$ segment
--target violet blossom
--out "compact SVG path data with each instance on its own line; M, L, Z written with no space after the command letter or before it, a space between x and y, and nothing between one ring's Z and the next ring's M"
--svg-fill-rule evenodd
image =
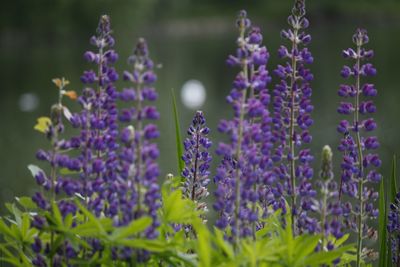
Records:
M363 240L366 238L376 238L376 231L372 227L368 226L368 219L375 219L378 215L378 211L374 206L373 202L377 199L378 193L374 191L372 186L367 187L370 183L375 184L380 181L381 176L377 170L381 165L381 161L376 153L372 152L379 147L379 143L376 137L370 134L377 126L370 114L375 112L376 108L370 97L376 96L377 91L372 83L362 81L376 75L376 69L367 61L373 57L373 51L365 49L364 45L368 43L369 39L366 30L358 29L353 36L353 42L357 48L349 48L343 51L343 57L353 61L354 65L348 66L344 66L341 72L342 77L353 80L353 84L342 84L339 89L338 94L346 100L340 103L338 109L338 113L351 117L340 122L337 128L338 132L344 135L339 146L339 150L344 153L342 164L342 186L341 191L351 197L357 200L357 204L353 206L349 203L345 203L345 225L357 233L357 267L362 259L362 255L368 255L373 256L372 250L368 249L363 246Z
M287 18L290 29L281 31L281 36L290 42L290 47L281 46L278 52L280 58L288 60L285 65L278 65L275 73L281 80L275 87L273 91L273 131L275 147L273 158L276 163L274 173L278 182L274 191L277 200L275 208L285 209L285 198L289 203L291 210L294 234L298 234L305 231L313 233L317 230L317 222L309 215L313 210L313 198L317 195L311 184L314 173L310 164L314 157L309 149L302 145L311 143L312 139L308 129L313 123L310 113L313 109L311 98L312 90L310 84L314 77L307 66L314 61L311 53L306 46L311 42L311 36L304 31L309 26L309 22L305 15L305 0L296 0L291 15Z
M146 41L141 38L138 42L133 54L129 57L128 62L132 67L130 71L125 71L123 77L125 81L129 82L129 87L123 89L119 94L119 99L129 104L129 106L120 110L118 117L121 122L131 124L122 130L120 137L123 146L119 154L120 163L119 172L121 179L125 180L130 192L127 196L128 197L124 212L124 217L122 222L126 223L143 216L150 216L153 220L152 226L145 230L146 237L151 239L157 237L156 227L160 224L157 217L157 211L160 206L160 190L157 181L159 174L159 168L157 162L159 155L159 151L157 145L153 142L160 135L156 125L148 121L158 120L159 114L155 106L149 104L156 100L158 96L157 92L153 86L157 78L153 70L154 64L150 58Z
M233 82L233 88L227 98L228 103L233 106L234 116L232 120L222 120L217 130L228 135L230 140L226 143L220 143L216 153L223 158L218 168L214 181L217 185L214 207L218 214L216 225L221 229L231 228L231 240L236 243L241 236L254 236L256 230L260 227L259 216L265 211L259 210L259 202L268 203L270 190L268 186L271 182L270 170L272 163L270 158L271 138L270 123L271 121L267 107L270 101L267 85L271 79L266 67L269 57L266 47L262 45L262 36L259 27L252 27L245 11L240 11L237 22L239 31L238 46L236 55L230 55L227 62L230 66L238 66L241 70Z
M212 159L210 154L208 151L212 144L208 137L210 130L206 125L206 121L202 112L201 111L197 111L187 132L189 137L184 140L184 149L185 151L182 157L185 164L185 167L180 175L185 178L183 186L183 193L185 197L195 202L198 210L207 211L207 206L204 200L208 195L207 185L210 183L209 174L210 163Z
M322 154L322 160L321 165L320 178L317 183L321 197L318 201L315 201L315 206L320 215L319 226L319 231L321 234L321 250L332 250L335 246L335 242L331 238L340 239L344 234L342 228L343 227L340 219L343 211L339 197L338 186L334 178L332 163L333 154L331 148L327 145L323 147Z

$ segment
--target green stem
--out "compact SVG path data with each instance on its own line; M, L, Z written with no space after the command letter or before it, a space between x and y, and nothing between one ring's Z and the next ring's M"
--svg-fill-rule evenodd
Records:
M246 100L247 91L245 88L242 92L242 95L240 107L240 111L238 127L238 141L235 156L237 163L235 175L236 180L235 187L235 194L236 200L235 198L234 221L234 228L236 231L235 238L234 236L235 241L234 243L236 248L238 247L239 243L240 236L239 231L239 216L241 196L240 195L240 176L239 161L241 153L242 140L243 136L243 127L244 115ZM244 79L247 84L248 78L248 66L245 58L242 62L242 68ZM245 30L244 23L241 23L240 32L240 38L244 43L244 38Z
M321 236L322 248L324 250L326 246L325 234L326 236L325 227L327 212L326 213L327 204L327 193L326 191L328 182L325 182L323 190L324 190L322 194L323 194L322 205L321 218L321 222L322 238Z
M359 70L357 74L356 85L356 89L357 91L355 100L354 123L357 127L356 136L356 140L358 152L358 165L359 169L358 182L358 199L360 207L357 220L357 228L358 232L357 239L357 257L356 266L360 267L361 265L362 245L363 241L363 225L364 211L363 204L364 206L363 199L363 157L361 141L360 135L358 127L359 119L359 106L360 84L360 76ZM360 69L360 56L361 48L359 44L357 47L357 60L356 65L358 70Z
M291 61L292 73L290 78L291 100L290 114L289 143L289 148L291 157L289 158L290 170L290 176L291 198L291 206L292 226L293 234L296 235L296 217L294 213L296 206L296 194L295 167L296 169L295 162L295 142L294 138L295 130L295 97L296 99L295 89L297 70L297 61L296 57L293 53L297 48L297 44L296 42L298 33L298 29L294 28L293 38L292 45L292 54L291 58L292 62Z
M142 171L142 141L143 143L142 136L142 129L143 127L142 122L142 118L138 118L137 122L138 140L138 145L136 150L137 152L136 156L137 158L137 171L136 175L137 197L138 204L137 209L138 214L140 213L141 209L141 185L139 181L141 179ZM141 116L142 110L141 90L141 86L140 82L137 86L137 94L138 98L137 103L137 114Z

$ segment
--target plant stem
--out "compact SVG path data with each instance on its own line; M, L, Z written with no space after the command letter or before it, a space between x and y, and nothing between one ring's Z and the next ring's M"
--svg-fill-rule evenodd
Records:
M238 128L238 141L236 149L235 157L237 161L236 171L235 176L236 180L235 185L235 198L234 221L234 228L236 232L235 237L235 241L234 243L236 247L238 246L240 237L239 230L239 222L240 202L241 198L240 193L240 167L239 169L240 161L241 149L243 133L243 127L244 115L246 100L247 91L245 88L242 92L242 97L241 99L240 110ZM246 85L248 81L248 64L245 58L242 62L242 70ZM245 32L244 21L240 28L240 39L244 44L244 36Z
M198 169L198 155L200 154L199 151L200 133L198 127L196 130L196 139L195 152L195 156L194 169L192 185L191 196L191 200L195 202L195 194L197 177Z
M142 136L142 127L143 129L142 120L142 100L141 86L140 82L137 86L137 98L138 96L137 105L137 116L138 114L137 122L138 142L136 158L137 158L137 165L136 182L135 180L137 187L137 213L139 214L141 210L141 185L139 181L140 181L142 173L142 141L143 143Z
M357 45L357 59L356 64L357 68L356 89L357 91L355 100L354 123L355 127L357 127L356 132L356 140L358 151L358 163L359 167L358 180L358 199L360 207L357 220L357 228L358 232L357 241L357 257L356 266L359 267L361 266L362 242L363 242L363 219L364 215L363 206L364 205L363 200L363 156L362 151L361 140L359 131L358 127L359 119L359 105L360 83L360 72L359 74L360 66L360 55L361 49L360 45Z
M294 53L297 49L297 44L296 42L298 33L298 29L294 27L292 46L292 53L291 57L292 63L291 61L292 73L290 78L291 100L290 112L289 145L289 150L290 155L289 159L290 165L290 176L291 198L291 206L292 226L293 234L296 235L296 217L295 213L296 203L296 197L295 164L295 142L294 138L295 130L295 99L296 97L295 90L297 70L297 61L296 57ZM297 21L299 19L296 17Z
M325 236L326 235L325 228L326 218L324 218L328 215L326 213L327 207L327 187L328 181L324 183L323 192L322 206L321 217L321 227L322 235L321 239L322 245L322 250L326 249L325 248L325 241L326 243Z

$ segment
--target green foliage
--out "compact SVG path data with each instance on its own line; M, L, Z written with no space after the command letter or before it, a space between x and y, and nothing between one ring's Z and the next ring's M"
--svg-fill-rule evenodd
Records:
M225 266L261 266L265 267L286 266L294 267L299 266L320 266L324 264L328 266L336 259L349 256L354 249L352 245L342 245L346 240L348 235L339 240L333 240L337 248L331 251L315 251L321 239L321 235L302 235L294 236L292 231L290 214L281 215L279 211L273 214L264 221L264 228L258 231L255 238L241 239L236 249L225 237L224 232L216 228L210 230L203 222L202 215L191 200L184 199L179 188L180 182L180 177L169 177L162 186L162 205L159 216L161 220L159 230L160 234L158 238L150 240L146 238L140 233L152 223L152 219L148 217L138 219L125 226L119 227L114 226L111 219L103 217L97 217L84 207L80 201L75 201L79 211L73 218L70 214L63 218L56 203L52 203L52 211L38 211L36 205L27 197L18 198L15 204L7 204L11 217L0 218L0 232L2 240L0 247L2 254L1 261L9 263L14 266L30 266L35 255L31 247L36 236L40 236L42 241L51 243L51 250L48 257L52 257L65 241L70 242L79 253L78 257L69 260L70 264L82 266L131 266L131 262L115 261L112 257L112 249L127 247L137 250L145 250L151 253L150 259L144 266L200 266L204 267ZM45 217L47 221L46 226L41 230L31 227L32 216L37 213ZM98 239L104 248L101 253L88 253L91 248L87 242L92 239ZM193 228L194 236L190 236L184 229L189 226ZM173 227L178 224L184 227L177 232ZM286 221L286 226L282 228L282 221ZM134 266L142 266L137 261Z
M182 158L183 153L182 140L180 126L179 122L179 118L176 100L174 91L175 90L171 89L172 102L173 106L173 110L175 127L176 146L177 154L178 170L180 174L183 171L184 167L184 162Z
M389 258L388 257L387 236L387 201L385 193L384 183L384 179L382 179L380 184L379 197L379 229L378 234L380 247L379 254L379 266L387 266Z

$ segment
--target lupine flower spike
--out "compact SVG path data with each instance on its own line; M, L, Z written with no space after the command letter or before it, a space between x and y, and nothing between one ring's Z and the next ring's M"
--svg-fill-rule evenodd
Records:
M118 198L117 193L116 171L117 160L116 151L118 147L116 140L118 133L116 101L116 90L113 84L119 77L115 70L111 65L118 59L118 55L112 48L115 42L111 34L110 19L107 15L103 15L100 19L97 30L97 35L91 37L90 42L95 47L95 51L87 51L84 55L85 60L95 65L96 69L85 71L81 77L81 80L86 86L78 100L82 107L82 111L72 117L72 125L76 128L81 128L81 133L79 137L71 139L71 143L76 147L81 149L81 154L77 159L76 166L76 170L82 169L80 175L82 184L79 192L74 180L65 180L63 188L68 194L79 193L85 200L86 205L98 216L102 213L109 217L114 217L114 212L107 203L112 203Z
M71 148L70 141L64 139L60 136L64 131L63 117L66 117L68 121L72 116L68 108L64 106L62 102L63 96L67 96L75 101L76 97L76 92L64 90L69 83L65 78L59 79L57 78L52 80L59 92L57 103L52 106L51 111L51 118L43 117L39 118L37 123L34 128L38 131L44 133L51 144L51 150L47 151L41 149L37 152L36 156L38 160L48 162L50 166L50 170L48 174L37 166L33 165L28 166L34 177L38 185L42 186L46 195L41 192L36 192L32 198L33 202L41 209L49 212L53 215L53 205L56 205L64 219L68 214L75 215L77 210L76 206L70 199L57 197L60 192L59 188L63 181L59 171L63 168L71 169L70 166L74 161L63 155L67 151ZM36 266L43 266L44 260L43 253L48 253L43 248L47 246L52 249L55 241L52 234L49 243L44 243L39 236L35 236L35 241L31 248L37 255L31 263ZM32 227L42 230L46 223L46 219L39 216L35 215L32 223ZM52 265L56 267L59 260L61 258L61 254L57 253L52 257ZM67 241L63 249L69 249L71 258L75 255L75 252Z
M269 113L267 109L270 99L266 86L270 81L270 77L266 68L269 54L265 46L262 46L262 36L258 27L252 27L245 11L240 11L237 23L239 33L237 54L229 56L227 63L232 66L238 66L242 69L234 81L232 90L227 99L234 109L234 118L230 121L222 120L218 128L220 132L228 134L230 143L220 143L216 153L224 158L218 168L214 180L217 185L216 200L214 207L218 214L217 227L224 229L229 226L231 231L231 240L237 243L240 236L254 236L258 225L260 211L256 203L266 198L267 192L265 186L269 180L268 169L271 165L269 152L271 135Z
M185 163L185 167L182 172L182 175L185 179L183 187L183 192L185 197L195 202L198 210L206 211L208 210L204 198L208 196L207 186L210 182L209 175L210 175L209 168L212 157L208 151L212 144L208 137L210 130L206 125L206 122L203 114L201 111L197 111L193 119L192 123L187 132L189 136L184 142L184 147L185 151L182 157Z
M377 183L381 180L381 176L377 170L382 165L378 155L371 152L379 147L379 143L376 137L368 134L376 129L377 125L370 115L376 111L376 107L370 98L378 95L374 85L370 83L363 83L362 79L368 78L376 75L376 70L371 63L364 63L373 57L373 51L365 49L364 45L368 43L369 39L366 30L358 29L353 36L353 43L357 46L355 50L350 48L343 51L343 57L353 61L355 65L349 66L344 66L341 72L342 78L351 79L355 82L350 85L344 84L340 86L338 94L348 101L341 102L338 108L338 113L352 117L348 120L342 120L337 127L338 132L345 136L341 141L339 148L344 154L342 164L342 192L357 200L357 203L353 208L349 202L344 205L345 219L346 226L357 233L357 265L359 267L364 257L375 257L375 253L371 250L364 247L363 242L365 238L370 238L375 239L377 235L375 230L367 224L369 219L375 219L378 215L378 211L374 206L373 202L377 199L378 193L374 191L372 187L367 187L368 183Z
M145 232L146 237L151 239L157 236L156 228L159 223L157 217L157 210L160 205L159 199L160 195L157 179L159 175L159 168L156 161L159 156L159 151L157 145L152 141L160 136L156 125L148 122L159 119L159 114L155 106L148 104L157 100L158 94L153 86L157 78L153 70L154 65L152 60L150 59L146 41L141 38L138 42L133 53L128 59L128 63L133 67L130 71L124 71L123 79L131 84L118 95L121 101L134 104L126 108L122 109L119 114L119 120L124 123L132 123L122 130L121 136L121 140L124 145L120 154L120 172L122 179L126 180L133 191L129 204L126 208L126 215L123 222L127 223L132 220L139 218L145 215L150 216L153 220L153 224ZM128 216L129 210L133 210L133 214Z
M333 155L330 147L327 145L323 147L322 154L322 159L320 175L320 179L317 183L321 196L320 200L315 202L317 209L321 215L319 229L322 235L321 249L326 250L330 250L334 248L334 242L331 241L331 237L338 239L343 236L342 226L339 218L342 214L342 208L339 200L338 185L334 180L334 176L332 166L332 159Z
M280 58L287 59L287 64L279 65L274 73L282 80L275 87L273 91L274 132L275 150L273 158L276 163L274 174L280 181L276 186L276 197L286 198L290 204L294 233L298 234L305 231L314 232L318 229L316 221L310 217L309 213L313 208L312 203L316 193L312 187L311 180L313 176L313 170L309 163L314 159L308 148L302 148L302 144L309 144L312 139L308 129L314 122L309 113L314 109L311 100L312 90L309 83L313 80L313 75L306 66L314 61L310 52L306 46L311 42L311 36L304 31L309 26L309 22L305 16L305 0L296 0L291 14L288 18L290 29L281 31L281 36L290 42L290 47L281 46L278 52ZM285 202L281 200L275 208L285 209Z

